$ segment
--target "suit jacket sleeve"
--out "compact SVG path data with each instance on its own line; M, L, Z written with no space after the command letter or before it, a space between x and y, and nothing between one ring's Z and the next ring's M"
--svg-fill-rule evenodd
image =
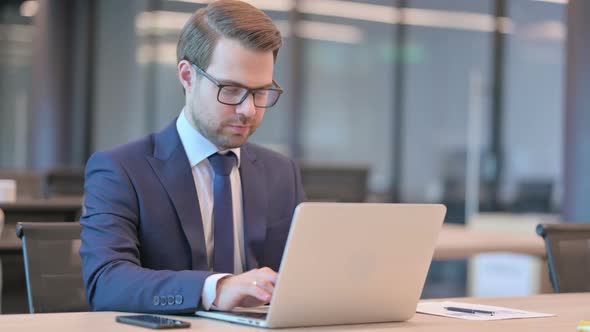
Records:
M178 313L193 312L199 308L201 293L205 279L212 273L208 271L185 271L154 270L143 268L141 264L140 243L138 236L139 218L139 210L138 195L130 178L121 163L114 157L105 153L97 153L88 161L86 171L86 182L85 213L81 220L83 228L81 236L82 242L80 253L83 260L83 274L87 298L93 310L103 310L162 313Z

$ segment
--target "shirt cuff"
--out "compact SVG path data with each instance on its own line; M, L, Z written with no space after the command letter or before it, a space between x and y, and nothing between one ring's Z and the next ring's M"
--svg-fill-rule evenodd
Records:
M204 285L202 290L201 299L201 303L204 310L209 311L212 307L214 301L215 301L217 294L217 284L219 280L227 276L231 276L231 274L225 274L221 273L219 274L215 274L211 275L205 279Z

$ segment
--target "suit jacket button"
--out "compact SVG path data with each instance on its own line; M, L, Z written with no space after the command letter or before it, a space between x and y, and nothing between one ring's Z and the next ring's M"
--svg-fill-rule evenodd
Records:
M183 296L181 295L176 295L175 299L175 303L178 305L181 305L183 302Z
M160 296L160 305L163 306L167 305L167 300L166 296Z
M155 306L159 305L160 301L160 300L159 296L154 296L153 299L153 305L157 305Z
M175 301L175 300L174 296L171 296L171 295L167 297L167 304L170 305L174 305Z

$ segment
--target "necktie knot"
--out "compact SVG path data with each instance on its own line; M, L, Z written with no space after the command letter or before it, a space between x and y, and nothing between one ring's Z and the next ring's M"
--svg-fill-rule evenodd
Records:
M235 154L231 151L226 154L215 153L207 158L211 164L216 175L221 176L229 176L233 168L236 163L236 158Z

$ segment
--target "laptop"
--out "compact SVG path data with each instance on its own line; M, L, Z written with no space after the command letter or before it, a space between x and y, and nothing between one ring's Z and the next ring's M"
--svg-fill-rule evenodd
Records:
M414 315L431 261L438 235L446 213L446 206L437 204L314 203L305 201L296 208L292 222L271 304L263 308L246 309L242 307L230 312L210 311L196 311L199 316L260 327L275 328L405 321Z

